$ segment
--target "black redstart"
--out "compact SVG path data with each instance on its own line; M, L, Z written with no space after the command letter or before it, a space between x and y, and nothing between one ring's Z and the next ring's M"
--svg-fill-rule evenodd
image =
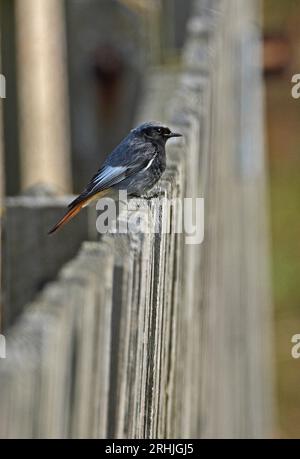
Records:
M67 214L49 231L49 235L53 233L80 212L81 209L86 206L92 201L106 195L111 191L120 190L126 190L129 196L142 196L152 188L161 177L166 167L166 156L165 147L167 140L173 137L181 137L181 134L172 132L169 128L157 122L147 122L133 129L111 153L106 159L101 167L91 180L83 192L73 201L69 204Z

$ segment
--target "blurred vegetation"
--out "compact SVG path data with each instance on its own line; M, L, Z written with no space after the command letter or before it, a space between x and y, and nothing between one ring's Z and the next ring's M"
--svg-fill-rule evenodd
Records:
M264 0L265 24L265 28L268 30L279 29L285 26L286 23L290 18L293 13L293 10L299 8L299 0Z
M298 52L293 52L293 48L300 41L300 30L295 35L295 23L300 24L300 0L265 0L264 4L265 16L265 32L270 33L275 31L289 38L291 50L291 63L284 73L266 78L267 135L268 141L270 173L271 218L273 254L273 287L275 307L275 340L279 426L279 432L274 433L277 437L292 438L300 438L300 360L294 360L291 356L291 337L300 331L300 193L300 100L293 99L291 95L291 77L293 73L300 73L300 61Z

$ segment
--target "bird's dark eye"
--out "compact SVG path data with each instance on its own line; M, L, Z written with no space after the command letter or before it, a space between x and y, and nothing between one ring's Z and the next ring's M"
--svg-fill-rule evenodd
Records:
M161 128L157 128L158 135L159 134L163 133L162 132L162 129Z

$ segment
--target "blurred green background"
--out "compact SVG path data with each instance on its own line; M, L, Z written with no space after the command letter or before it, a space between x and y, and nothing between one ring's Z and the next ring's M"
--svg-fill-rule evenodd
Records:
M282 438L299 438L300 432L300 360L296 360L291 357L291 337L300 332L300 198L300 99L293 99L291 95L291 79L293 74L300 73L300 0L264 0L265 64L267 145L269 162L272 242L272 271L275 313L275 344L279 431L274 436Z

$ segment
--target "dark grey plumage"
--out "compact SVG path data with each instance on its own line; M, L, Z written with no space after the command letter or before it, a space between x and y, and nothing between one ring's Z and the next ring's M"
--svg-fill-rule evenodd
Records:
M69 210L62 220L49 232L51 233L55 231L74 216L86 205L92 200L99 198L110 191L126 190L129 196L142 196L154 186L161 177L166 167L166 157L165 146L168 139L181 136L181 134L171 132L169 128L158 122L147 122L132 130L112 152L108 157L82 193L68 206Z

